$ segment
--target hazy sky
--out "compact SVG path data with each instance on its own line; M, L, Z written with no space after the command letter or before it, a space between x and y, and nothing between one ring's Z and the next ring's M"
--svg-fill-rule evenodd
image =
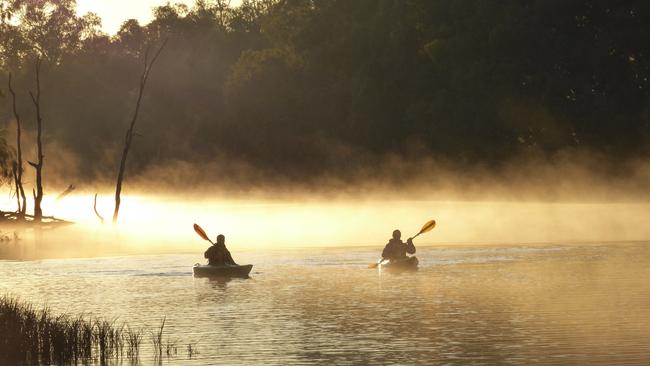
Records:
M152 9L157 6L166 4L167 2L176 3L183 3L189 5L194 4L195 0L176 0L172 1L164 0L77 0L78 10L78 14L81 15L91 12L98 14L102 19L102 24L104 31L110 34L114 34L118 31L120 26L125 20L134 18L139 20L141 24L145 24L152 20ZM230 4L235 5L240 4L240 0L232 0Z

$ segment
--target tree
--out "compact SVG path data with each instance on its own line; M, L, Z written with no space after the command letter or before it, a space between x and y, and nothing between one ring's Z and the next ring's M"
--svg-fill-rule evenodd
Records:
M16 160L12 167L18 204L18 210L19 218L24 219L26 211L26 196L24 190L22 174L23 175L22 140L21 138L22 134L21 119L17 108L16 99L16 94L12 86L12 74L9 72L8 83L8 89L12 96L12 109L16 123Z
M137 121L143 94L152 68L166 44L165 40L150 60L149 57L150 48L148 46L144 56L144 67L140 78L139 89L134 112L128 129L125 136L125 141L117 177L115 197L115 206L113 216L113 223L116 223L118 218L121 201L122 182L123 182L128 154L131 147L134 134L134 129Z
M34 221L41 221L43 216L41 205L43 194L42 172L44 164L44 160L42 136L43 124L41 98L41 73L43 59L55 66L60 63L65 54L73 53L80 48L83 39L95 36L100 19L92 14L80 18L76 16L76 4L74 0L2 0L0 4L0 33L2 41L0 41L0 65L6 68L22 69L31 59L35 59L36 92L29 91L36 113L36 129L37 161L28 163L36 170L36 187L33 191L34 201ZM14 175L17 193L23 201L19 203L19 215L24 218L26 207L26 200L22 180L22 154L20 117L15 103L16 95L12 87L10 73L9 88L13 98L12 110L17 124L17 157Z
M42 174L44 154L43 156L42 133L41 99L40 69L41 71L41 60L39 57L36 61L35 71L36 83L36 94L29 92L36 111L37 133L36 139L37 145L37 162L28 162L36 170L36 188L34 192L34 220L38 222L42 220L42 211L41 204L43 196Z

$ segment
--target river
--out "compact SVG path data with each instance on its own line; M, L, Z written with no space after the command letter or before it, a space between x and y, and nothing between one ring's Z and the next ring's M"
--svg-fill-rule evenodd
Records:
M175 344L176 352L155 362L165 365L245 364L284 365L323 364L349 365L364 364L512 364L559 364L646 365L650 360L650 248L647 242L525 245L440 245L418 248L420 270L413 273L384 273L366 267L375 260L382 246L232 250L237 262L255 264L249 279L216 280L192 277L191 265L203 260L200 250L195 254L142 255L72 259L0 261L0 292L20 297L38 307L46 305L57 314L96 316L152 331L165 319L164 338ZM144 365L154 362L149 337L145 335L139 361ZM191 343L193 353L186 352Z

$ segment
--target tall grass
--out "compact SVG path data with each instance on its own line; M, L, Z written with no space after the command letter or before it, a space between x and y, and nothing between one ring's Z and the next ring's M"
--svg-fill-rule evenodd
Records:
M165 324L166 318L163 318L161 324L161 325L157 332L151 332L151 341L154 349L154 353L155 353L159 356L163 355L162 354L163 344L162 337Z
M136 330L132 330L129 326L127 328L125 336L127 347L127 356L131 359L138 359L139 354L140 346L142 339L143 329Z
M144 329L135 330L123 324L117 325L115 320L110 321L102 319L80 316L73 318L66 315L56 315L47 307L37 310L31 305L4 294L0 299L0 365L71 364L94 362L99 361L102 365L108 360L120 360L126 356L133 363L137 363ZM151 332L153 349L155 356L162 356L164 347L168 357L175 355L175 343L168 341L164 344L163 335L165 318L156 332Z

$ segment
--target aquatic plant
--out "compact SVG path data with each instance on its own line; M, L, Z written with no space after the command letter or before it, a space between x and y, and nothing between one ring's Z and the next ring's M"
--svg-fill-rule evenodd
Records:
M73 318L67 315L56 315L47 307L37 310L30 304L4 294L0 299L0 365L67 364L105 363L109 360L122 360L126 354L131 364L137 364L144 329L135 330L124 323L116 324L116 319L110 320L80 316ZM163 318L160 326L151 335L154 354L156 358L164 353L169 357L177 354L176 342L162 339L166 320ZM190 355L197 352L191 351Z
M134 330L127 326L127 328L125 336L128 348L127 351L127 357L133 359L137 359L139 352L140 346L142 339L143 329Z
M160 327L157 332L153 332L153 331L150 333L151 337L152 344L154 349L154 353L158 355L159 356L161 356L163 352L163 347L162 336L165 324L166 319L165 316L162 320Z
M168 358L169 357L170 357L177 354L177 345L176 347L177 342L168 339L165 344L165 352Z
M186 347L187 355L188 359L192 359L193 356L200 353L196 348L196 347L193 343L189 343Z

